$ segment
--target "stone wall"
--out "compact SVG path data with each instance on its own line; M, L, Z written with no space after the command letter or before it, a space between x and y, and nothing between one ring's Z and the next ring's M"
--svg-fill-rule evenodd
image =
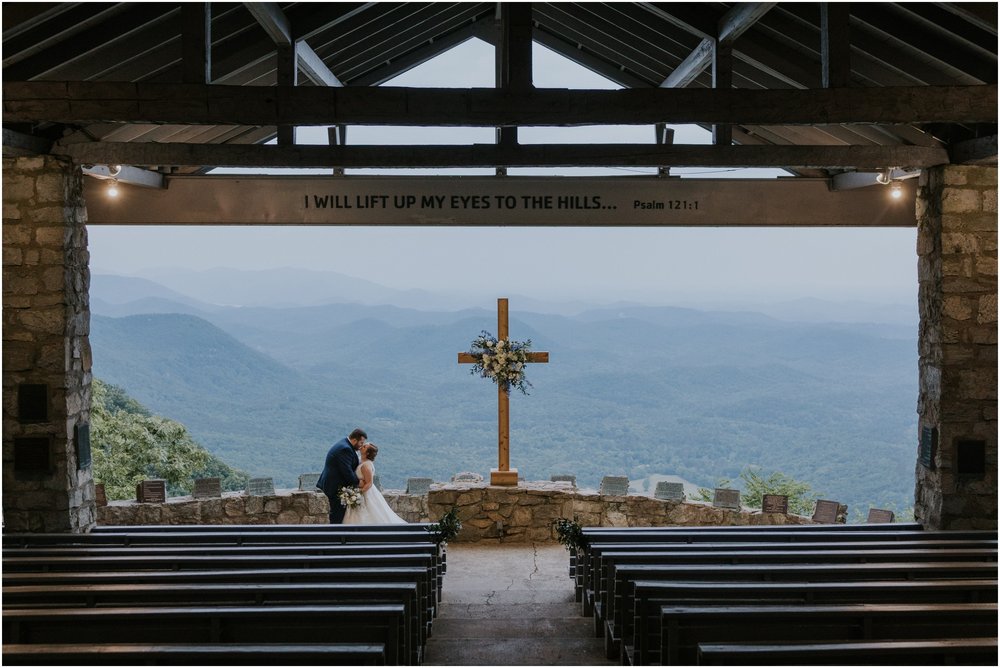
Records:
M434 484L428 495L408 495L400 491L387 490L383 493L394 511L409 522L435 521L454 506L464 526L455 542L556 542L553 521L559 517L576 518L583 526L734 525L795 524L811 523L810 519L793 515L765 514L756 511L715 508L705 503L660 501L646 496L603 496L591 491L575 490L567 483L528 482L514 487L493 487L483 483ZM320 524L328 522L328 500L322 493L280 490L272 497L247 496L240 493L225 493L222 498L197 500L187 497L175 497L162 504L115 501L98 509L98 523L104 525L177 524Z
M916 449L928 448L929 466L918 461L916 468L915 516L930 529L997 528L997 167L947 166L923 171L917 201L920 326L919 363L920 390L918 408L921 441Z
M77 436L86 437L90 406L89 278L85 207L82 195L82 176L78 167L51 156L3 158L3 506L5 527L10 531L87 531L95 521L94 489L90 467L78 468Z

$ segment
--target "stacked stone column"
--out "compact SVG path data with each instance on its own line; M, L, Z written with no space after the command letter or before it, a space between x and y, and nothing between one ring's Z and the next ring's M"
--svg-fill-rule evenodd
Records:
M81 171L70 163L51 156L3 158L3 517L6 531L83 532L95 524L94 488L91 468L85 464L90 405L91 361L89 342L89 260Z
M996 167L946 166L923 171L917 202L920 325L919 352L920 393L918 403L920 438L916 475L915 515L928 529L997 528L997 171Z

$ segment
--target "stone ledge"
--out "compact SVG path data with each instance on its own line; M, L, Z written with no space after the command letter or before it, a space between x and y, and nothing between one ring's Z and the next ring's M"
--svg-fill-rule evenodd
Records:
M713 526L811 524L811 519L795 515L765 514L759 511L717 508L707 503L687 501L664 501L641 495L607 496L590 489L574 489L569 482L521 482L517 487L498 487L483 483L432 483L429 495L409 495L401 490L384 490L383 494L392 508L409 523L434 521L455 506L464 526L455 541L468 543L489 542L506 543L557 542L553 521L559 518L576 519L584 526L636 527L641 526ZM164 503L138 503L134 501L113 501L98 509L98 525L173 524L325 524L328 520L328 499L320 492L278 489L273 496L248 496L241 492L226 492L220 498L196 499L190 496L171 497Z

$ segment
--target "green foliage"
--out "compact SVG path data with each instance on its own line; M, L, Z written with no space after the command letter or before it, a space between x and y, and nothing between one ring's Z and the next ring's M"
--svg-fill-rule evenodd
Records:
M744 483L741 499L744 506L760 509L762 505L762 499L765 494L783 495L788 497L788 508L790 513L801 515L811 515L818 497L812 493L811 487L808 483L797 480L780 472L776 471L765 477L757 467L747 467L741 472L740 477Z
M764 494L782 495L788 497L788 508L790 513L808 516L812 514L817 498L808 483L797 480L783 473L775 471L765 477L758 467L744 467L739 476L743 483L740 495L742 505L748 508L761 509ZM714 498L714 489L699 488L698 494L694 496L695 500L711 502ZM716 488L731 488L732 481L728 479L719 479Z
M454 539L462 528L462 524L457 513L457 507L453 507L440 518L437 523L432 524L427 527L428 531L436 534L434 537L435 542L439 545L446 543Z
M554 525L557 535L557 539L568 551L572 552L583 546L582 528L578 521L578 517L575 515L573 520L560 517L554 521Z
M193 441L186 428L178 422L152 414L144 407L126 394L123 389L95 379L92 384L91 433L95 481L103 482L108 499L134 499L136 483L146 479L165 479L170 496L190 493L195 477L224 477L224 489L240 488L240 479L244 486L249 477L245 473L233 470Z

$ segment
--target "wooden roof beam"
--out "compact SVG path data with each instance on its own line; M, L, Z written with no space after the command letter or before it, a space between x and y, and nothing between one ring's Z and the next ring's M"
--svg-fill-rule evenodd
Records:
M997 123L997 85L787 90L641 89L599 90L534 89L519 96L489 88L463 89L372 87L275 87L113 82L4 82L3 122L54 122L82 124L110 122L209 125L325 125L338 124L463 127L530 126L574 126L616 124L684 123L774 125L813 125L847 123Z
M622 166L727 167L835 167L845 169L883 169L887 164L918 168L949 163L948 153L943 149L907 146L731 146L631 144L578 145L556 144L498 145L494 144L399 146L362 145L342 146L303 145L294 146L131 142L91 142L55 147L52 152L69 156L79 163L178 166L247 167L378 168L538 167Z

